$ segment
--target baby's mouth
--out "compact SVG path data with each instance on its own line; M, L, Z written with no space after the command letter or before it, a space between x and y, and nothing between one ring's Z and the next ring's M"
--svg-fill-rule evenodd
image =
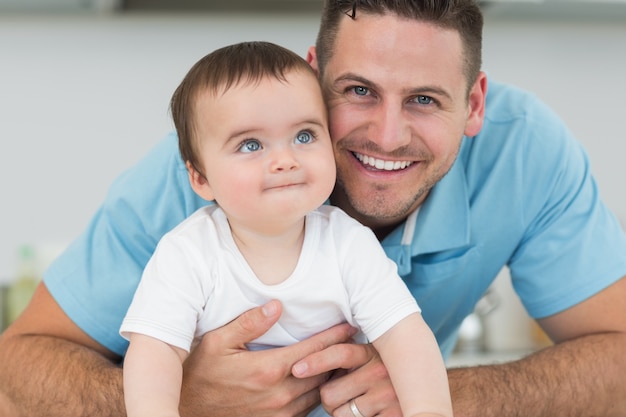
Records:
M387 160L380 159L370 156L355 152L352 152L355 156L363 165L380 170L389 171L395 171L402 170L408 167L414 163L413 161Z

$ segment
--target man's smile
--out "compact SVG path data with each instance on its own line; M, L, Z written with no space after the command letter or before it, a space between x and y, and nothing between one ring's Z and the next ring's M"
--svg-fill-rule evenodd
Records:
M353 152L354 156L363 164L375 168L379 170L391 171L402 170L408 167L413 164L413 161L386 160L380 159L370 156L355 152Z

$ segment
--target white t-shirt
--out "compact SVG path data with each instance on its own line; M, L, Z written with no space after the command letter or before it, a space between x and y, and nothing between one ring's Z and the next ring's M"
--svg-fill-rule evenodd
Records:
M396 264L387 258L373 232L336 207L323 206L307 215L303 247L296 268L287 279L276 285L265 285L255 275L235 244L224 212L215 204L200 209L163 237L145 269L140 284L119 332L126 338L128 331L148 335L188 351L200 336L231 321L245 311L276 298L283 303L283 313L277 324L248 347L252 349L290 345L339 323L346 322L361 329L368 341L373 341L406 316L421 310L397 273Z

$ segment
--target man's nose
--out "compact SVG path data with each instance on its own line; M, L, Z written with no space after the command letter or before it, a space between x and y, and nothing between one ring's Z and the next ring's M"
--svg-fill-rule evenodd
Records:
M384 151L391 152L401 147L409 144L411 139L411 133L401 105L387 102L384 102L375 108L375 112L372 116L368 134L370 140L374 141Z

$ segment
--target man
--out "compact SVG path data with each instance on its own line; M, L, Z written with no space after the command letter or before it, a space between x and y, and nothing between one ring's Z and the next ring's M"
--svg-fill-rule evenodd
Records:
M523 416L626 415L626 314L621 306L626 294L626 241L617 221L598 198L585 153L551 111L533 97L515 89L489 82L479 68L482 19L477 5L470 0L430 1L330 1L326 3L317 45L309 51L309 62L318 71L327 100L339 180L331 201L374 230L423 309L424 317L435 333L444 355L452 349L457 328L505 264L509 266L516 290L529 311L556 344L518 362L448 371L455 416ZM126 348L116 334L143 267L161 235L202 203L181 187L187 177L175 149L175 138L170 137L143 161L119 179L88 230L49 271L27 310L0 340L0 388L24 415L123 415L120 360ZM304 415L319 399L334 416L400 415L396 398L382 363L371 346L346 344L352 329L340 325L297 345L263 352L246 352L242 345L267 330L280 314L281 304L274 302L248 312L225 327L208 334L186 362L181 415L249 416ZM144 177L157 166L162 166L162 178ZM337 367L351 371L338 374L316 389Z

